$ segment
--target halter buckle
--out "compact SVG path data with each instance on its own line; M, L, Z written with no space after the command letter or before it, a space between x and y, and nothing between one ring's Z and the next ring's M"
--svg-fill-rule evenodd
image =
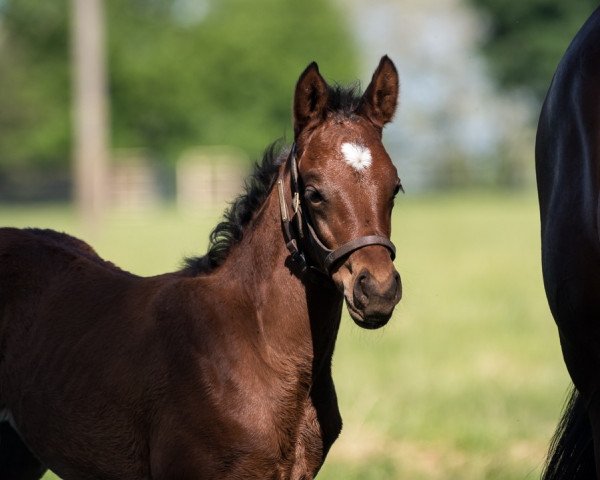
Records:
M278 192L279 196L280 210L282 221L285 222L289 221L286 202L285 203L285 198L283 188L283 183L282 179L278 179L277 184Z

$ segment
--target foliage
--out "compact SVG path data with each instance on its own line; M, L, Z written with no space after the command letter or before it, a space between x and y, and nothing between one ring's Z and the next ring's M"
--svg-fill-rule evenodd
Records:
M69 77L68 28L64 2L37 2L33 0L15 0L0 3L1 22L0 53L0 165L42 164L65 162L69 154L69 95L68 91Z
M198 144L228 144L241 147L254 157L270 141L290 132L290 107L294 83L302 69L312 60L318 60L328 78L347 81L355 76L354 48L339 11L327 0L253 0L106 0L108 40L109 86L112 114L113 147L142 147L161 158L174 159L186 146ZM42 2L35 0L0 0L0 166L66 166L71 148L70 118L69 3L65 0Z
M507 88L524 88L530 90L540 102L544 97L558 62L575 34L598 4L596 0L581 0L574 2L562 0L469 0L472 4L479 8L486 15L488 22L488 32L481 48L490 61L492 70L501 85Z

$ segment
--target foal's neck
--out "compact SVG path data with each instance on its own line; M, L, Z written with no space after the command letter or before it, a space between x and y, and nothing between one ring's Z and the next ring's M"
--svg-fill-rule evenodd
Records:
M274 187L244 234L244 238L233 250L223 266L223 274L235 279L235 287L240 299L250 304L248 310L256 313L245 321L254 322L253 329L260 337L258 344L265 346L275 359L279 358L283 361L297 363L298 367L310 368L312 375L317 374L321 367L330 363L340 321L343 298L330 280L324 278L317 283L310 279L301 278L288 267L289 255L283 236L277 191Z

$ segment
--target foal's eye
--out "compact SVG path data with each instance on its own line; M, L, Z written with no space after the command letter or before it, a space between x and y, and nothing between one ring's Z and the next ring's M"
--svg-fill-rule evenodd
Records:
M323 196L314 188L312 187L308 187L305 192L305 197L307 201L314 205L318 205L322 203L324 200Z
M398 178L398 180L395 187L393 192L393 196L396 197L399 192L402 191L403 194L404 192L404 190L400 180Z

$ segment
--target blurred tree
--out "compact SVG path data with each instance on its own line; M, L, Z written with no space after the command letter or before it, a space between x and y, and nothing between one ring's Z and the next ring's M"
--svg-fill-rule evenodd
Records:
M68 28L65 2L38 2L34 0L5 0L0 3L0 165L21 166L25 164L46 165L50 163L67 163L70 155L69 76Z
M112 143L114 147L143 147L161 159L174 159L186 146L198 144L227 144L239 146L254 157L272 140L290 132L290 108L294 84L301 70L312 60L319 61L326 77L340 81L353 80L357 70L356 50L341 14L329 0L131 0L107 0L109 82L112 117ZM67 0L0 0L0 166L67 166L71 155L69 20Z
M509 88L524 88L531 91L540 102L544 97L553 74L560 59L575 34L598 4L597 0L580 0L572 2L561 0L469 0L472 4L479 8L487 17L489 29L482 46L485 54L489 59L492 70L502 86Z

